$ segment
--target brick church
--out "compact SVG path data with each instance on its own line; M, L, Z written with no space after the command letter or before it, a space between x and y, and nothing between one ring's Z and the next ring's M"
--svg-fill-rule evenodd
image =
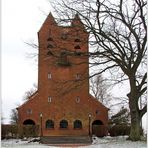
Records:
M18 123L22 125L29 125L27 124L35 125L39 125L40 129L39 135L46 136L87 136L92 134L96 134L97 130L94 130L94 126L100 128L99 124L102 125L107 126L108 122L108 110L105 106L92 96L89 93L89 58L85 55L88 51L88 40L89 34L86 30L77 13L72 21L70 26L61 26L57 24L54 18L51 13L50 13L43 24L38 33L39 50L38 61L38 89L30 98L30 99L20 106L18 107L18 111L19 119ZM108 133L104 132L103 134L105 135Z

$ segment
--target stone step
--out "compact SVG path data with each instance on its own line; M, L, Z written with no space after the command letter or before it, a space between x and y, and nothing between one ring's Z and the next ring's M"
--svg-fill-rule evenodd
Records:
M41 137L41 143L48 144L91 144L92 142L91 138L88 136L45 136L47 137L43 136L45 137Z

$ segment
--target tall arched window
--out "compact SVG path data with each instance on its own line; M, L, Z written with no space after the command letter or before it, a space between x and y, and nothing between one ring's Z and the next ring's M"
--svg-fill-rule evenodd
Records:
M82 122L79 120L75 120L74 123L74 129L81 129L82 127Z
M46 128L54 128L54 122L51 120L47 120L46 123Z
M68 128L68 122L65 120L61 120L60 123L60 128Z

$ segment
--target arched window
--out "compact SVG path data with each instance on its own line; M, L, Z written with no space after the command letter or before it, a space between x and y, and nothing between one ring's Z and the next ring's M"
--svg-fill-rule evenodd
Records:
M67 128L68 126L68 122L66 120L62 120L61 122L60 120L60 128Z
M54 122L51 120L47 120L46 123L46 128L54 128Z
M82 127L82 122L79 120L75 120L74 123L74 129L81 129Z

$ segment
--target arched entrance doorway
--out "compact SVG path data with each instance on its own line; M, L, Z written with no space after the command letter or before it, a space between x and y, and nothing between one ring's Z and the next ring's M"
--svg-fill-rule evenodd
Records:
M106 129L102 121L100 120L95 120L94 122L93 120L92 127L92 134L97 136L98 137L102 137L106 135Z
M24 125L35 125L35 122L33 120L29 119L28 119L24 121L23 124Z
M23 137L31 137L38 136L39 131L38 130L38 126L34 124L36 123L34 121L30 119L26 119L23 123L23 126L20 127L22 132L23 133L21 133Z

